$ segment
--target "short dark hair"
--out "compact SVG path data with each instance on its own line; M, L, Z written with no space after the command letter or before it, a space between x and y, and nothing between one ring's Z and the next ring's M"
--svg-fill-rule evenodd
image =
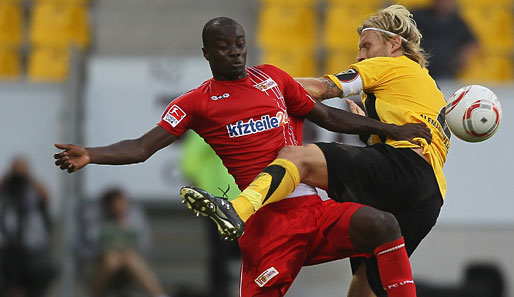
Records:
M203 46L205 47L211 34L220 26L232 25L236 25L241 26L239 23L232 19L227 17L217 17L208 21L204 26L202 32L202 38Z
M111 215L111 210L112 204L115 200L120 199L126 199L126 196L124 192L121 188L114 187L109 189L108 189L104 192L100 198L100 202L103 214L108 217L112 216Z

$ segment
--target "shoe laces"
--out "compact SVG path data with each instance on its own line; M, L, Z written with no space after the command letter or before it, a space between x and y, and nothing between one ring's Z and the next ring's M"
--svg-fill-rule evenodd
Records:
M229 185L228 183L227 188L226 190L221 189L223 188L218 187L218 188L222 193L222 197L220 197L226 200L228 200L228 196L227 193L229 192L230 188L230 183Z

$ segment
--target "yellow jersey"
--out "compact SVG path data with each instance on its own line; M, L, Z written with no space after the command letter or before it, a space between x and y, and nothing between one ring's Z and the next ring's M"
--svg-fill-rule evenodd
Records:
M424 139L420 139L424 154L428 159L434 171L443 200L446 192L446 180L442 171L450 144L450 133L446 124L444 110L446 100L427 70L414 61L405 56L399 57L380 57L370 58L351 65L350 68L356 70L362 79L362 100L368 116L386 123L401 125L409 123L425 123L430 128L432 135L432 141L429 145ZM420 146L409 142L395 140L376 135L371 135L372 143L384 142L396 148L415 148ZM330 75L331 80L338 79Z

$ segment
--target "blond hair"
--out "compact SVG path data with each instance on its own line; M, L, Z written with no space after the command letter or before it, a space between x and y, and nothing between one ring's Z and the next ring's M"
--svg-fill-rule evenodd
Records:
M405 38L408 42L402 41L402 49L405 55L425 68L428 64L427 60L428 56L424 50L420 47L420 43L422 36L417 27L411 13L402 5L392 5L383 9L372 15L360 25L357 29L358 34L361 35L364 28L377 28L391 32ZM387 33L378 32L384 40L389 40L394 37L386 34Z

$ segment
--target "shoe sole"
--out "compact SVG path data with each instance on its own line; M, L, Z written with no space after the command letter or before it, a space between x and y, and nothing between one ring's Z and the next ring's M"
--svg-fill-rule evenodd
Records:
M206 216L213 220L217 225L219 233L226 239L231 240L236 239L235 235L237 231L233 224L219 216L217 212L217 206L211 201L207 198L201 193L191 188L182 188L180 191L180 195L187 207L191 210L198 215Z

